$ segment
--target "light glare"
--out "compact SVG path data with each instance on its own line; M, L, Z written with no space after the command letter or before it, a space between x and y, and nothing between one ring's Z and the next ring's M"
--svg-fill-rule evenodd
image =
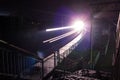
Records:
M82 21L75 21L72 27L77 31L82 31L84 28L84 22Z

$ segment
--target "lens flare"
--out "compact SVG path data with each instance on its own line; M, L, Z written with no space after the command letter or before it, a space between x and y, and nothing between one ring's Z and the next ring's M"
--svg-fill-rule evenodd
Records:
M80 31L84 30L84 22L79 20L77 20L77 22L76 20L72 26L72 28L76 30L76 31Z

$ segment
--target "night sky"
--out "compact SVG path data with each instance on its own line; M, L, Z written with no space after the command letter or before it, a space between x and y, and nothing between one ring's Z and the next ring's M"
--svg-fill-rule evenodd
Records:
M48 55L53 52L51 51L57 50L65 44L73 39L78 35L76 34L72 35L56 42L49 44L43 44L42 41L59 35L69 31L71 30L67 30L51 32L46 33L45 30L47 28L59 27L64 26L68 26L74 18L82 16L83 19L87 21L88 19L89 21L90 9L87 0L86 1L84 0L1 0L0 3L0 39L1 39L15 45L30 51L35 53L40 52L45 54L46 57Z

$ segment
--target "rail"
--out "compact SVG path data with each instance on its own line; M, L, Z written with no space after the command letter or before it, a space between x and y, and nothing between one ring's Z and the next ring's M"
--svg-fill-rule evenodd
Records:
M4 75L8 76L17 77L30 78L28 77L30 76L26 77L27 75L35 65L35 64L39 62L41 63L40 65L42 65L42 61L42 59L41 59L35 55L35 54L23 49L16 46L12 44L10 44L2 40L0 40L0 66L1 64L0 69L0 75ZM42 71L43 71L41 67L40 77L42 78Z

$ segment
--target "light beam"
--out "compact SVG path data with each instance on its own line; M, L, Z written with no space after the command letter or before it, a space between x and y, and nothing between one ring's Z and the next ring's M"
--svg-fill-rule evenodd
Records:
M77 32L79 32L77 33L81 32L85 30L84 26L84 22L80 20L75 20L77 21L73 21L75 22L70 26L63 27L55 28L46 29L46 32L53 31L62 30L67 29L71 29L69 28L73 29L73 30L64 34L60 35L56 37L54 37L50 39L43 41L43 43L49 42L50 43L54 42L61 39L71 35Z
M72 28L69 26L66 27L64 27L54 28L46 29L47 32L51 31L55 31L60 30Z
M75 22L70 26L63 27L55 28L46 29L46 32L53 31L61 30L68 29L72 28L73 29L76 31L82 31L84 28L85 30L84 26L84 22L80 20L75 20L77 21L73 21Z
M48 43L52 43L53 42L61 39L71 35L77 32L75 31L72 31L68 32L64 34L60 35L56 37L54 37L50 39L43 41L43 43L50 42Z

